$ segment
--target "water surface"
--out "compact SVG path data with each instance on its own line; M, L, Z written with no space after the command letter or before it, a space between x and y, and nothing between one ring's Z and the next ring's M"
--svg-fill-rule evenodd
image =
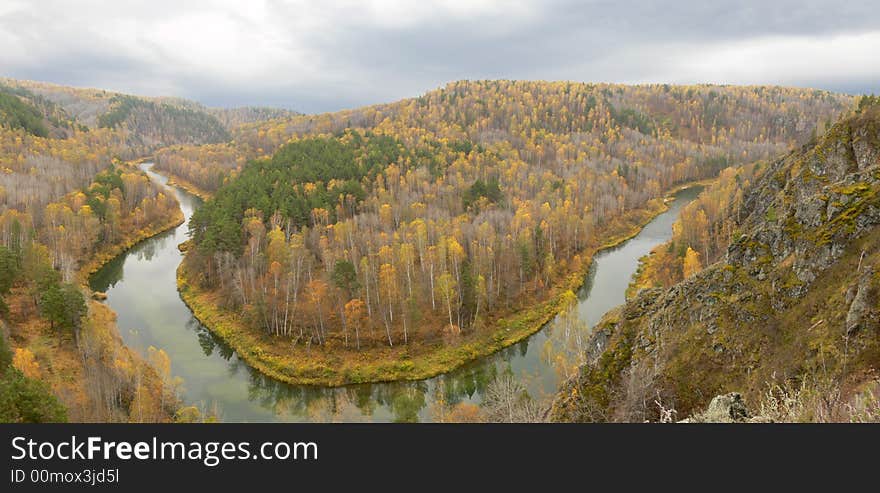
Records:
M224 421L308 421L331 420L356 421L431 421L433 403L440 397L447 403L467 402L480 403L487 384L500 372L509 371L524 382L534 398L542 398L554 393L560 380L558 354L573 354L587 327L592 327L605 312L625 301L625 291L641 257L671 237L671 227L681 207L695 198L700 189L691 188L678 193L667 211L655 218L633 239L596 255L586 282L578 294L577 319L558 320L524 341L447 374L419 382L368 384L335 388L289 385L263 376L248 366L226 345L200 324L181 300L176 289L176 270L183 257L176 246L188 239L186 223L172 230L147 240L110 262L91 277L90 288L108 293L106 302L118 315L118 326L125 343L143 353L151 346L165 350L171 359L172 374L183 379L182 396L189 403L216 410ZM202 201L177 187L168 187L180 203L187 222ZM167 178L150 170L151 162L141 165L153 181L167 186Z

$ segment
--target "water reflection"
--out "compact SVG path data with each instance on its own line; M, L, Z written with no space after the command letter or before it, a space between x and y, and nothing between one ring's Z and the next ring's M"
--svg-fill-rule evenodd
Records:
M508 374L522 382L531 396L537 400L554 393L561 378L577 364L586 331L609 309L623 302L625 289L640 257L670 237L671 225L681 206L694 198L698 190L690 189L679 194L667 212L657 217L635 239L597 256L583 288L572 303L576 309L558 318L543 330L528 339L450 373L423 381L368 384L334 388L288 385L263 376L240 359L233 350L201 325L178 297L175 272L183 256L176 246L187 239L186 224L146 241L106 265L90 279L91 289L107 292L109 306L117 312L120 332L127 345L145 353L149 345L164 349L172 360L172 373L183 379L182 394L187 402L218 411L224 421L430 421L439 414L439 407L481 403L491 382L500 374ZM179 201L187 221L201 200L178 189L170 189ZM162 185L168 182L162 175L147 171L151 178Z

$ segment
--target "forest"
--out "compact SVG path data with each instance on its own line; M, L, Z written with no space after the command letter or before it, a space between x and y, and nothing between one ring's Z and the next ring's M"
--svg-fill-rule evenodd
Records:
M112 93L6 79L0 87L0 328L2 332L0 351L0 415L3 421L170 421L184 408L183 419L199 419L177 399L166 353L157 348L144 357L123 345L115 326L115 313L93 299L84 284L89 273L136 242L183 221L177 202L149 180L130 158L177 142L206 143L227 138L227 133L214 116L173 102L157 102Z
M0 124L7 128L14 129L22 129L28 133L40 137L44 137L48 136L48 131L42 120L42 116L38 110L30 105L23 103L13 90L5 86L0 86L0 114L2 117Z
M641 289L656 287L668 288L700 271L704 267L718 261L726 252L728 245L734 240L740 218L737 213L743 205L744 193L756 179L760 177L767 168L767 162L758 162L723 170L709 188L699 195L697 199L685 206L673 227L673 235L670 241L653 250L650 255L642 259L639 270L628 290L630 296L634 295Z
M342 383L423 375L459 364L531 333L564 305L567 291L579 285L596 249L627 237L663 208L663 198L678 186L707 178L717 180L712 192L685 209L670 245L646 262L640 284L669 285L717 259L733 232L726 215L742 200L742 191L764 171L761 162L812 139L853 103L852 97L821 91L773 87L627 85L502 81L459 81L409 100L315 116L264 108L213 109L175 98L144 98L110 92L4 79L0 92L0 303L4 347L0 353L3 393L0 412L9 421L198 421L215 419L206 411L180 401L167 353L156 347L140 354L121 343L113 312L83 285L91 272L138 241L182 222L177 201L136 166L147 156L175 183L208 199L188 223L192 236L178 280L183 298L216 334L248 346L239 354L276 379L314 383Z
M628 302L606 313L582 344L583 356L572 376L560 389L551 408L551 419L562 421L675 421L687 418L689 422L877 422L880 412L876 368L880 365L878 295L880 201L877 196L880 159L880 105L875 97L863 97L838 120L805 143L776 158L726 171L681 213L669 242L658 247L646 257L630 289ZM719 396L734 394L743 406L738 416L718 414Z
M194 238L185 262L185 286L212 297L205 312L219 311L235 332L256 330L276 340L258 339L282 373L305 349L317 344L343 360L385 347L377 358L398 358L402 353L385 351L402 345L411 356L461 345L495 331L498 320L560 296L555 288L588 264L590 252L622 231L637 227L633 214L645 210L677 185L717 176L730 185L723 193L728 202L737 200L735 189L758 168L752 164L810 140L852 102L848 98L821 91L759 87L707 86L635 86L493 81L461 81L412 100L326 115L304 115L238 127L229 146L169 147L157 155L157 167L212 197L189 223ZM692 251L711 259L721 245L724 231L709 231L726 208L716 197L686 212L703 218L682 220L675 235L685 237ZM312 373L332 372L326 365Z

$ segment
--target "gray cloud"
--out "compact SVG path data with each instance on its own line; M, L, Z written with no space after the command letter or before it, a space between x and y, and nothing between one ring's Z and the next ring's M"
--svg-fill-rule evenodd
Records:
M229 0L215 0L202 4L164 0L149 2L81 2L12 0L9 6L0 7L0 71L2 75L149 94L186 96L211 105L255 104L285 106L313 113L410 97L455 79L508 78L580 80L585 81L778 83L852 92L880 92L880 64L873 53L880 52L880 11L874 2L745 1L741 2L631 2L558 0L549 2L412 2L387 0L373 3L353 1L315 2L272 0L242 3Z

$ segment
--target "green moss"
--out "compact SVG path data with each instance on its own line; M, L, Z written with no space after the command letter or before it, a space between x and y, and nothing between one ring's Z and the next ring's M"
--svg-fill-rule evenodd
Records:
M817 244L821 245L826 244L841 233L850 234L854 232L856 219L870 206L880 206L876 188L864 183L859 183L844 187L840 187L837 192L855 197L848 205L840 204L840 207L847 207L829 222L824 225L817 233Z
M817 182L823 183L828 180L819 176L814 173L810 167L804 167L800 175L803 181L807 184Z
M785 223L783 227L784 232L791 238L798 239L802 237L804 232L803 227L794 217L790 217Z
M624 370L631 365L633 354L633 329L623 330L619 337L615 338L609 347L604 351L595 365L585 367L580 377L578 386L581 399L585 399L602 409L607 409L611 403L612 391L619 381Z
M788 179L788 174L785 170L781 170L773 175L773 179L777 187L782 188L786 183Z
M833 187L832 190L839 194L850 195L857 195L862 196L871 191L872 187L867 183L863 182L859 182L851 185Z
M786 276L783 278L781 287L786 290L790 290L797 287L802 286L804 283L798 278L796 274L793 270L789 270Z

